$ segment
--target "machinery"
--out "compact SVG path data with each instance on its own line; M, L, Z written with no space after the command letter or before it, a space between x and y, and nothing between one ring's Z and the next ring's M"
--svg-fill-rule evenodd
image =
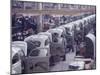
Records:
M24 60L25 62L25 73L41 72L48 72L49 70L49 64L50 50L49 52L50 49L49 44L50 46L49 41L50 41L48 36L44 35L33 35L28 37L23 41L27 42L28 47L27 51L28 49L28 56L24 58L26 59Z
M80 50L81 53L83 53L83 55L76 56L74 60L75 61L72 61L69 65L70 70L80 70L87 69L85 70L89 69L87 70L92 69L93 69L97 66L93 65L96 63L96 52L95 48L96 50L95 45L96 41L95 43L95 37L93 33L89 33L85 36L85 40L84 43L85 41L85 46L83 46ZM84 48L84 49L83 50L83 48Z
M85 62L83 61L73 61L75 62L71 62L69 65L69 70L83 70L84 68Z

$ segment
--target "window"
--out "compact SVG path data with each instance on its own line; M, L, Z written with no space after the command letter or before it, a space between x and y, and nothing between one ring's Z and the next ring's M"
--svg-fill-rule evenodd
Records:
M48 38L45 42L45 45L48 45L49 44L49 40Z
M14 64L19 61L19 56L17 52L13 57L12 62L12 64Z
M35 41L29 40L31 41L27 41L28 47L29 49L33 49L40 46L41 42L39 41Z
M58 33L54 33L53 32L52 37L57 38L55 37L59 37L59 34Z
M38 49L33 49L29 54L29 56L38 56L40 52L40 50Z
M34 46L39 47L41 43L40 41L35 41L33 42Z
M23 10L24 6L24 3L20 1L21 2L17 1L12 1L12 7L15 8L22 8Z
M39 4L35 2L36 3L28 2L24 2L24 5L26 9L39 9Z
M61 4L61 8L69 8L69 5L67 4Z
M43 9L58 9L58 4L54 3L43 3Z
M19 50L20 57L26 56L25 55L25 54L23 50L21 50L20 52Z
M65 37L63 33L62 35L60 36L64 38Z
M70 29L68 28L64 28L66 29L66 33L69 33L70 31Z

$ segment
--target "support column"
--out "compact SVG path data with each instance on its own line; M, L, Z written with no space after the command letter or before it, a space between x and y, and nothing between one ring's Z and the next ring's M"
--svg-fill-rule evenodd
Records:
M39 32L42 31L43 31L43 27L42 20L42 12L40 15L40 23L39 28ZM42 11L42 3L39 3L39 10Z

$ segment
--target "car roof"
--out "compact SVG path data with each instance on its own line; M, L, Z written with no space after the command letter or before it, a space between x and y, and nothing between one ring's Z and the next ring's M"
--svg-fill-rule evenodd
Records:
M30 36L24 39L26 40L23 41L26 41L30 39L34 40L38 40L39 41L48 39L48 36L44 35L32 35Z
M51 35L51 33L47 32L41 32L37 34L42 34Z
M63 27L72 29L74 25L74 23L69 23L63 26Z
M73 23L77 25L79 26L79 25L82 21L83 20L78 20Z
M52 33L55 32L60 33L58 32L63 32L63 30L59 28L54 28L56 29L51 29L47 31Z

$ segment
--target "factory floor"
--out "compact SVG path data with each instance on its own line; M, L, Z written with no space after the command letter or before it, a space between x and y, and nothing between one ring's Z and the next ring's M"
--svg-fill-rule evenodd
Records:
M61 61L57 63L49 69L51 70L49 71L60 71L69 70L69 67L68 67L71 62L73 61L76 54L75 52L70 52L66 54L66 61Z

